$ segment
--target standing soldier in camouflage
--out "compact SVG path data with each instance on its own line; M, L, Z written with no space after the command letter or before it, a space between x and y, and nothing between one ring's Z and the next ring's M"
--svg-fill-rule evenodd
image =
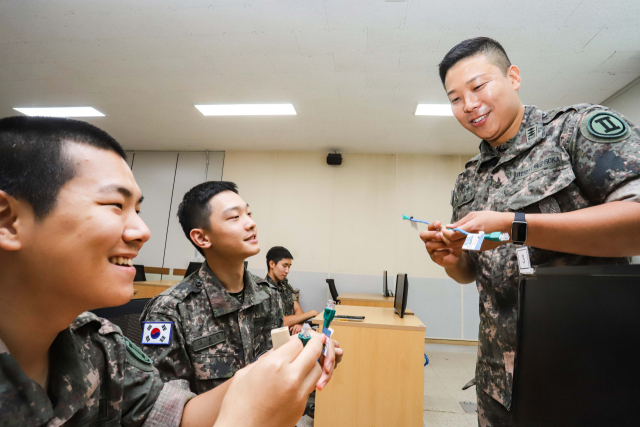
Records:
M294 291L287 279L293 259L292 255L286 248L279 246L275 246L268 251L266 256L268 272L265 278L271 285L277 287L283 305L284 321L284 326L289 327L292 335L300 332L302 328L302 324L307 320L316 317L319 313L313 309L308 312L304 312L294 296Z
M85 122L55 118L12 117L0 120L0 304L0 426L199 426L234 427L295 425L304 409L308 394L323 380L317 360L321 353L322 341L314 338L303 348L299 340L294 340L239 373L229 385L195 397L185 379L163 383L151 360L112 323L85 310L125 304L133 295L133 259L151 234L138 215L142 198L121 146L108 134Z
M186 193L178 211L179 221L187 237L206 260L199 271L149 301L141 317L142 322L170 322L172 330L169 340L161 343L144 345L145 352L152 358L164 381L183 379L188 381L193 392L199 394L219 386L232 377L240 369L248 365L263 353L272 348L270 330L283 326L283 312L277 289L265 280L253 275L244 268L244 260L260 252L256 225L251 216L249 205L238 195L236 185L230 182L214 181L199 184ZM143 344L151 339L147 333L143 338ZM143 323L143 329L153 325Z
M617 112L599 105L579 104L547 111L521 104L518 92L521 82L519 69L511 64L502 46L494 40L482 37L464 41L449 51L439 66L440 76L451 103L454 115L463 127L482 139L479 154L466 163L464 172L459 175L452 196L453 214L451 228L458 227L471 233L500 231L510 233L512 241L504 242L484 242L479 252L461 250L465 235L441 227L439 222L433 222L421 236L433 261L445 268L447 274L459 283L476 281L480 297L479 347L476 374L479 425L484 426L512 426L513 385L518 295L518 264L515 249L527 244L532 266L608 264L628 264L630 256L640 254L640 152L640 135L638 128Z

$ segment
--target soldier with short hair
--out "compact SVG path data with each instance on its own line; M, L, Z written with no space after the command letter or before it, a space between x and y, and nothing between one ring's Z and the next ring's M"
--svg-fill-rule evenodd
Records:
M449 226L434 221L421 235L431 259L444 268L449 276L461 284L476 281L480 297L479 346L475 380L477 388L478 418L480 426L514 426L512 414L514 366L516 346L518 288L518 264L516 248L527 245L531 266L611 264L628 264L631 256L640 254L640 135L638 128L617 112L599 105L581 104L543 111L534 106L523 106L518 94L521 82L519 68L512 64L502 46L493 39L480 37L463 41L448 52L439 66L440 76L451 103L454 115L461 125L481 139L479 154L467 162L464 171L458 176L452 196L453 216ZM484 241L480 252L461 250L466 235L447 229L457 227L471 233L499 231L510 234L511 241L503 242Z
M313 338L304 348L299 340L294 340L238 373L233 381L199 396L191 392L187 380L177 379L163 383L151 360L112 323L87 311L126 304L133 295L134 259L151 234L139 215L143 196L126 161L126 155L120 144L105 132L85 122L56 118L11 117L0 119L0 303L0 425L5 426L199 426L234 427L295 425L305 407L308 395L319 381L328 381L331 371L325 364L324 379L318 361L324 340ZM334 365L330 353L324 362Z
M267 253L266 259L267 263L267 274L265 278L271 285L276 287L278 291L283 304L284 326L289 327L292 335L300 332L304 322L315 317L319 314L317 310L312 310L304 312L294 295L294 290L289 283L287 278L293 261L293 257L287 249L281 246L274 246Z
M178 216L185 235L206 259L199 270L148 302L141 317L141 322L170 322L172 329L170 341L142 346L159 371L163 380L185 379L189 382L191 391L198 394L214 389L233 377L235 373L272 348L270 330L284 326L282 304L276 288L267 281L250 273L244 266L244 260L260 252L256 224L252 218L250 206L239 196L235 183L220 181L212 181L197 185L186 193L178 209ZM321 388L333 367L333 361L319 384Z

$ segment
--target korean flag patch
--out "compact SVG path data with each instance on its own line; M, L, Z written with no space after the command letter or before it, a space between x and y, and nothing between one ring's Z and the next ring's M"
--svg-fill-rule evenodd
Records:
M171 341L173 322L143 322L143 332L141 344L146 345L169 345Z

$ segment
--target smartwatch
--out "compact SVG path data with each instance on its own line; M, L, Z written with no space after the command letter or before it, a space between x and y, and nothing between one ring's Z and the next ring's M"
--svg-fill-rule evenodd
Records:
M515 212L515 218L512 224L511 235L513 243L517 245L523 245L527 238L527 223L525 219L525 214L522 212Z

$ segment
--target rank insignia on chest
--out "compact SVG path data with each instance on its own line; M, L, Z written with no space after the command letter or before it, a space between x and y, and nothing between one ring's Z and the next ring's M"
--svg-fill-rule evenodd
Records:
M143 322L143 332L141 344L146 345L169 345L171 341L173 322Z
M529 142L533 141L537 138L538 134L538 126L532 126L528 128L527 128L526 132L527 142Z

